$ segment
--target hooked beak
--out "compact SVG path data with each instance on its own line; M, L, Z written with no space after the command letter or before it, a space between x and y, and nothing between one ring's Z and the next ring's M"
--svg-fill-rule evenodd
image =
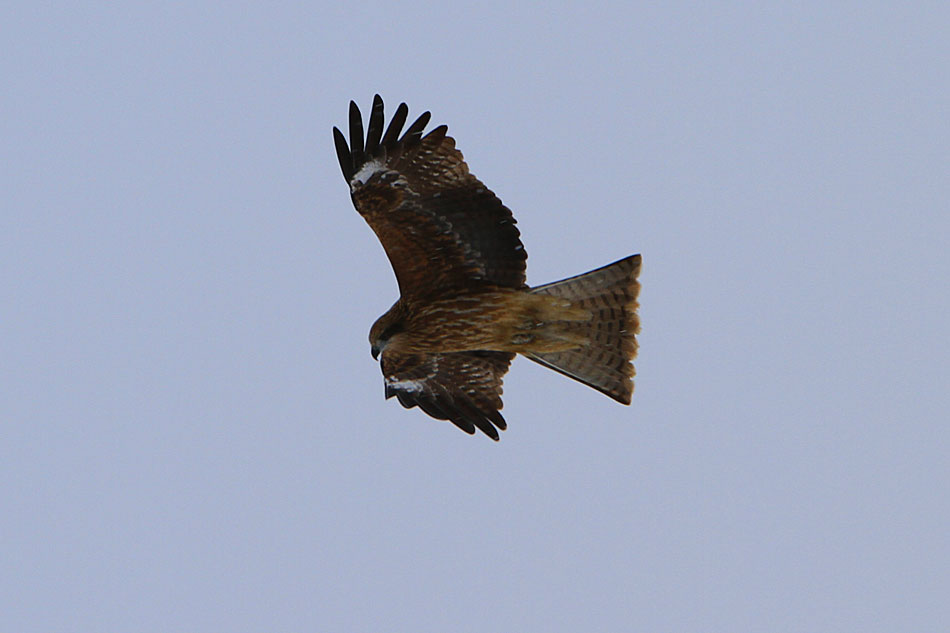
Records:
M372 345L371 348L371 354L374 360L378 360L379 355L380 353L380 349L376 345Z

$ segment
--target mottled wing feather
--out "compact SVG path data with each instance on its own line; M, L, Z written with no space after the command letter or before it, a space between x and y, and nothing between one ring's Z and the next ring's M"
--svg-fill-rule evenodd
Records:
M383 371L387 397L395 396L404 407L411 408L417 406L433 418L450 421L471 435L477 428L496 441L499 439L498 430L503 430L508 426L500 412L502 405L502 380L515 354L500 352L469 352L438 354L401 354L397 352L384 351L381 364Z
M468 288L480 282L509 287L524 288L526 254L512 214L493 193L472 175L444 125L422 136L422 132L429 119L429 113L424 113L399 137L409 111L405 104L400 105L382 138L383 116L382 100L377 95L374 101L365 143L360 112L351 102L349 147L342 132L334 127L334 139L342 171L350 186L354 205L378 236L392 264L402 295L409 300L454 288Z

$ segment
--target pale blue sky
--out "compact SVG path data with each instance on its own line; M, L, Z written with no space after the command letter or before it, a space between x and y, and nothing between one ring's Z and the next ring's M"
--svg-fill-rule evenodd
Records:
M478 3L52 3L18 2L0 8L0 192L0 631L548 631L932 631L949 629L950 337L950 219L950 12L940 3L662 3ZM514 210L528 253L528 283L538 284L586 271L637 251L644 254L641 351L634 402L629 408L521 358L504 383L508 429L497 444L388 402L367 341L369 326L397 298L393 274L373 234L352 208L333 150L330 127L344 125L350 98L367 107L374 93L448 125L474 172Z

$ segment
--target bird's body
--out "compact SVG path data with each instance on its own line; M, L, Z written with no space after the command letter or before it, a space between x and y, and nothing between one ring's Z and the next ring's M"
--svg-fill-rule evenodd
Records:
M571 302L553 297L532 294L528 291L496 287L489 287L450 295L436 296L425 302L398 302L378 321L380 335L394 325L397 330L386 338L388 347L394 345L404 351L418 353L477 351L497 351L522 353L564 351L584 342L565 327L567 323L590 320L589 311L574 307Z
M443 125L421 136L430 116L426 112L399 137L409 109L401 103L384 136L383 105L378 95L374 100L365 142L361 116L354 102L350 107L350 142L334 127L336 150L356 208L376 232L395 270L401 298L374 324L369 335L373 356L379 358L388 397L396 396L405 407L418 406L437 419L448 419L470 434L478 428L494 439L507 426L501 414L501 382L516 352L593 387L623 403L630 402L638 320L636 313L640 256L635 255L577 277L534 288L525 285L526 254L510 211L469 170Z

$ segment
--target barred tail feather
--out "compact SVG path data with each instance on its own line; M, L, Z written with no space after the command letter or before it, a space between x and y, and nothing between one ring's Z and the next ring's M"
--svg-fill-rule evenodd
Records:
M531 293L548 295L570 300L572 304L590 311L593 316L589 321L570 323L569 327L584 336L588 343L582 347L560 352L525 354L528 358L589 386L624 404L631 403L635 370L631 362L637 353L638 344L635 336L639 331L639 319L637 313L637 299L640 287L637 279L641 264L641 257L638 253L598 269L574 277L532 288Z

